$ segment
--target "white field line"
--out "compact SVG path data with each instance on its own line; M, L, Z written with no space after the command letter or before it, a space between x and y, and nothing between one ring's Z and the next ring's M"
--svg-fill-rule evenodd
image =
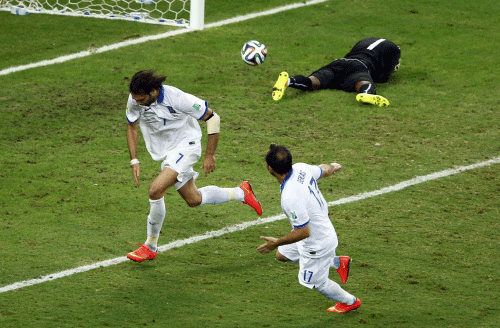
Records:
M135 45L150 41L171 37L176 35L188 33L196 31L191 29L180 29L155 35L147 36L110 45L79 52L74 54L66 55L49 60L45 60L38 62L22 65L0 70L0 76L5 75L29 69L57 64L75 59L89 56L93 54L101 53L113 50L132 45ZM270 15L284 11L320 3L328 1L329 0L313 0L294 4L293 4L261 12L239 16L233 18L212 23L205 25L205 29L227 25L240 22L258 17Z
M401 182L395 185L376 190L371 192L367 192L333 201L328 203L328 206L334 206L362 200L391 192L398 191L411 186L449 176L471 170L500 163L500 156L483 162L470 165L453 168L423 176L418 176L415 178ZM49 281L100 268L116 265L128 260L125 256L103 261L88 265L82 266L29 280L21 281L0 288L0 293L18 289ZM226 234L238 231L244 230L250 227L281 220L287 217L283 214L279 214L271 217L257 219L257 220L234 225L215 231L206 232L205 234L191 237L183 240L178 240L162 246L158 247L158 252L164 252L168 250Z

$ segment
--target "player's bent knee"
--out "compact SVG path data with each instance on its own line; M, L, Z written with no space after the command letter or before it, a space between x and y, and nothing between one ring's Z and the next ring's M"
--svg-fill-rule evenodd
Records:
M165 189L158 188L153 182L149 187L148 192L149 198L153 200L157 200L163 197L166 191Z
M196 207L202 204L202 198L200 193L199 192L197 193L191 193L185 194L181 193L182 198L185 200L186 204L190 207Z
M314 288L319 292L324 295L324 296L329 298L331 296L332 292L332 287L328 280L324 282L319 284L316 284Z
M148 190L148 194L150 199L156 200L161 198L162 196L160 192L156 189L155 189L150 186L150 188Z
M313 91L320 90L321 88L321 84L320 80L316 77L312 75L308 77L311 80L312 84L312 89Z
M189 200L185 200L187 205L190 207L196 207L200 205L201 205L201 198L199 201L195 200L191 201Z

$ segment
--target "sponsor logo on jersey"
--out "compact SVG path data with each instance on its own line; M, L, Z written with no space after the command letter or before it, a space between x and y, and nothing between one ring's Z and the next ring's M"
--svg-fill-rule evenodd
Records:
M198 104L193 104L193 106L192 107L196 110L200 110L201 108L202 107Z

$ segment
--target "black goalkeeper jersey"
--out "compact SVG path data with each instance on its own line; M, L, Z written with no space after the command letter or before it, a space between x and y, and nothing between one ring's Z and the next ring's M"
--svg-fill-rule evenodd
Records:
M379 83L387 82L391 73L393 72L396 65L398 64L400 56L400 48L392 42L384 39L376 38L366 38L359 41L344 58L351 59L360 59L368 68L374 82Z

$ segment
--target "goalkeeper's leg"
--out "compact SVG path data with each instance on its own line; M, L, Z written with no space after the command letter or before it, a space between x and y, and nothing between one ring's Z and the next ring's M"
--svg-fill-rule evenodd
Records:
M358 93L356 97L357 101L362 103L375 105L381 107L386 107L390 104L388 100L380 95L376 95L376 91L374 86L372 82L366 81L361 81L356 84L355 88Z

